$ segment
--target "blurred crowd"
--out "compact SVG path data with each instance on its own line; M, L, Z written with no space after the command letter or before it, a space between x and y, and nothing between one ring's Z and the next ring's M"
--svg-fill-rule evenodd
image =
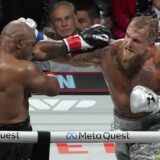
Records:
M8 0L0 0L0 28L2 29L4 25L13 19L16 19L20 17L28 17L33 19L37 22L39 30L43 32L49 37L53 39L60 40L69 36L73 35L78 34L86 28L91 26L95 24L103 24L111 32L113 39L117 39L122 38L125 36L126 29L131 19L136 16L143 14L148 15L152 15L158 19L160 25L160 0L65 0L33 0L35 1L27 0L22 1L20 0L16 0L12 1ZM62 64L60 59L56 59L44 62L36 62L42 70L48 71L63 72L99 72L100 68L96 66L93 66L85 68L74 67L66 64ZM156 41L160 42L160 37L157 37Z

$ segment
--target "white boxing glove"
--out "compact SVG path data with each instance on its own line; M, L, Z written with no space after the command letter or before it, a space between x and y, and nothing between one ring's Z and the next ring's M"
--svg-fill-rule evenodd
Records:
M134 87L130 95L130 104L131 110L133 113L148 112L152 112L158 110L160 108L159 105L159 96L154 92L150 89L146 87L138 85L139 86Z
M17 20L25 23L32 29L33 29L34 32L36 37L37 41L44 40L48 40L48 38L43 32L39 32L37 29L37 24L33 19L29 18L26 19L22 17Z

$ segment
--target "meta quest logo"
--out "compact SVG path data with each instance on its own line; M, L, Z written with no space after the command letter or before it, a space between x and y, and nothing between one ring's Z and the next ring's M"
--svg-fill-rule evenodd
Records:
M128 132L124 133L115 133L117 134L108 132L97 133L93 132L92 133L88 132L67 132L66 137L67 140L79 140L77 139L82 140L96 140L105 139L109 141L117 140L130 139L129 134Z

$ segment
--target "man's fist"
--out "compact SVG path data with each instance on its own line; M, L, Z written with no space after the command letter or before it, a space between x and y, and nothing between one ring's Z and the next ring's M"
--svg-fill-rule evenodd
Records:
M109 31L102 25L97 24L90 27L91 28L86 28L85 30L80 33L82 34L80 34L85 42L91 46L96 47L103 47L107 45L108 45L109 42L111 38L111 35Z
M65 39L64 40L65 43L67 47L69 53L70 52L74 52L84 50L88 50L93 49L100 48L104 47L108 45L111 38L111 34L110 33L103 25L97 24L95 25L94 25L89 28L87 28L78 35L72 36Z
M159 96L154 92L150 89L146 87L139 85L135 87L134 87L130 95L130 101L131 111L134 113L147 112L151 112L156 111L160 109L159 102Z

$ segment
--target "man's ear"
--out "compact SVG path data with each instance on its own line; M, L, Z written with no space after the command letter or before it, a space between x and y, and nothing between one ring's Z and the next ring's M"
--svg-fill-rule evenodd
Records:
M151 42L149 45L148 50L152 49L155 45L155 42Z
M149 46L151 47L151 48L155 46L155 42L151 42Z
M16 42L16 48L18 49L22 48L23 43L21 39L16 39L15 42L16 40L15 44Z

